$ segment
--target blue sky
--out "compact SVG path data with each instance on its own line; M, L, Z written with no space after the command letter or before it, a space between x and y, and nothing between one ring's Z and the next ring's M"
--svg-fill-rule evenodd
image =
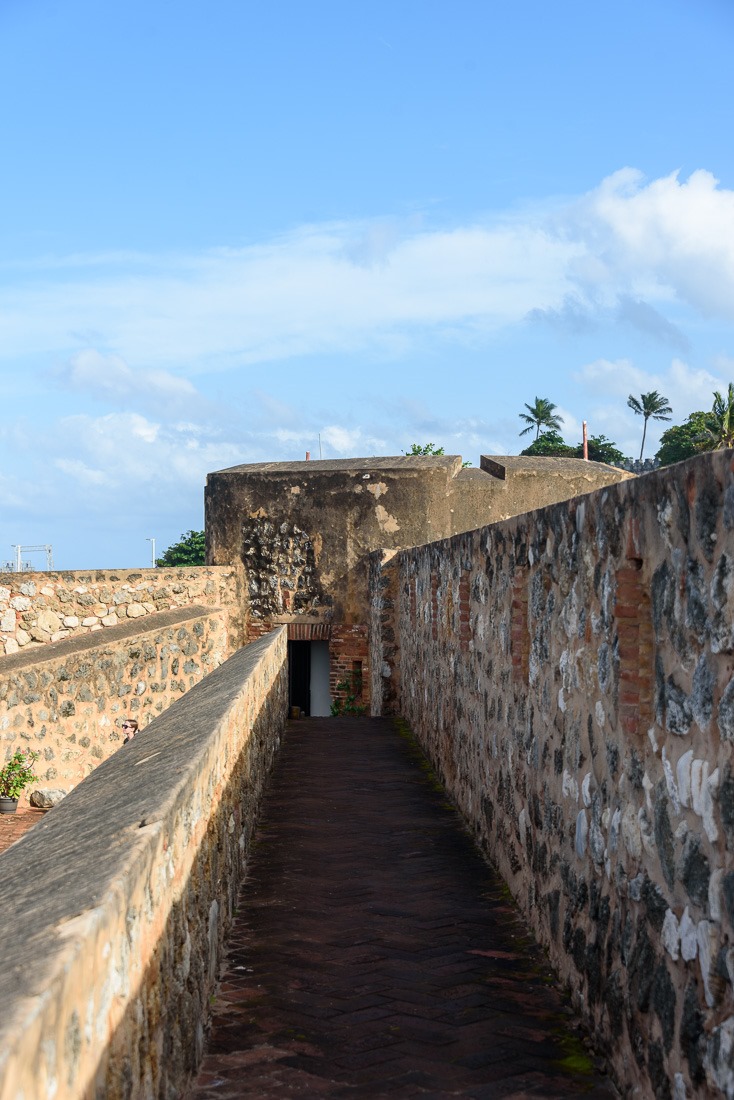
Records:
M630 454L638 453L642 424L625 405L628 393L662 391L680 422L734 378L734 150L732 142L734 7L728 0L577 0L329 2L178 1L0 0L0 142L3 164L0 220L0 561L12 556L11 544L52 544L60 568L140 566L149 560L151 535L161 550L185 529L202 527L205 473L241 462L303 458L307 449L326 458L396 453L431 440L477 465L480 453L518 453L522 405L542 395L559 405L568 442L579 442L583 418ZM661 431L651 428L647 453L653 454Z

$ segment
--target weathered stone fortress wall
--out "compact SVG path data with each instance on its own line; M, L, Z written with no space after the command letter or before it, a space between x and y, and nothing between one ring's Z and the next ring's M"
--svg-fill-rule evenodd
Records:
M434 544L372 558L374 696L403 713L419 736L484 848L505 878L606 1050L625 1093L664 1097L734 1095L734 649L734 482L731 452L720 452Z
M369 588L369 554L379 547L394 548L425 543L631 476L610 466L573 459L556 460L481 456L481 469L463 469L461 456L399 456L283 463L262 463L237 466L208 475L205 499L208 562L224 565L241 562L245 572L249 610L248 637L257 637L279 623L287 623L291 640L329 642L331 699L344 698L343 682L359 688L361 703L370 706L370 687L374 680L368 652Z
M22 573L0 573L0 656L109 628L156 613L196 605L226 609L229 615L230 651L244 643L242 571L234 566L192 568Z
M39 786L69 790L122 745L123 735L119 725L125 717L136 718L142 728L229 656L227 614L223 610L195 607L148 616L98 632L41 647L34 647L0 659L0 766L19 748L41 752L34 769ZM26 789L22 800L26 801L34 787Z
M90 1096L123 1098L180 1096L202 1055L205 1026L225 938L244 870L259 795L284 726L287 703L286 640L283 629L242 650L189 692L128 746L101 766L3 856L3 889L0 893L0 1100L49 1096L62 1100ZM43 884L43 902L39 905L39 879Z

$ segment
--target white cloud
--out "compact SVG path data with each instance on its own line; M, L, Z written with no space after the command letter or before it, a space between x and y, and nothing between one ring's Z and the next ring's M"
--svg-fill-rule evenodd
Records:
M104 486L112 484L112 478L102 470L93 469L78 459L71 459L57 458L54 465L63 473L74 479L83 485L92 486Z
M194 401L197 395L179 375L311 355L361 352L397 357L427 337L454 342L481 340L530 316L544 317L578 332L615 319L683 352L688 345L678 319L681 309L730 322L734 317L734 192L721 187L710 173L699 170L683 181L676 174L648 182L635 170L623 169L577 200L534 207L451 229L427 229L416 223L380 220L310 226L249 248L214 250L199 254L117 258L113 265L97 257L54 260L16 281L7 266L0 273L8 282L0 293L0 346L8 356L66 351L73 356L66 374L68 384L111 399L124 400L136 388L168 401ZM76 334L95 333L95 344L117 348L115 355L77 349ZM132 370L130 364L146 364L145 370Z
M202 399L191 382L162 369L141 369L134 372L122 357L114 354L103 354L93 348L86 348L71 356L66 366L58 375L60 382L69 389L118 404L132 402L146 406L156 406L164 402L168 412L201 406Z
M642 370L627 359L612 361L601 359L586 365L574 376L577 381L589 387L606 404L609 397L625 402L630 393L636 396L655 390L667 397L674 411L674 415L685 416L689 410L700 408L707 409L711 407L713 390L724 387L723 379L702 368L692 368L678 358L674 358L667 370L657 373Z
M725 389L724 379L700 368L693 368L680 359L675 357L665 371L653 373L642 370L628 359L613 361L601 359L586 365L574 376L581 389L580 400L587 403L590 435L604 434L616 441L624 452L631 455L639 453L642 420L626 405L629 394L637 397L654 390L666 397L673 410L671 421L648 421L646 455L652 455L657 447L660 436L671 424L680 423L695 409L711 409L713 401L713 391Z
M311 453L311 459L319 458L319 437L320 439L323 458L342 457L356 457L375 454L385 453L385 438L377 438L361 428L351 428L331 424L321 428L308 426L297 430L289 429L275 429L272 433L272 437L289 447L298 447Z
M103 388L106 393L129 390L128 362L145 362L169 369L172 363L209 370L302 355L371 349L380 354L399 353L410 333L424 328L473 331L489 330L518 321L533 307L549 308L559 303L569 287L564 271L578 247L551 240L541 227L467 227L452 231L417 233L398 242L381 263L368 266L351 259L345 247L358 228L351 224L311 228L257 248L217 252L189 258L170 257L167 276L154 269L131 277L90 270L88 281L76 277L53 284L6 288L0 295L0 345L10 354L24 354L68 346L71 332L98 331L121 355L104 359L109 379L93 379L94 361L87 358L73 364L69 381Z
M119 489L132 485L158 495L169 494L172 486L203 486L207 472L243 461L243 446L206 436L201 426L184 424L168 425L154 422L137 413L115 413L96 418L81 414L62 419L59 425L62 442L57 446L63 453L56 457L55 465L64 474L83 485Z
M626 169L611 175L584 202L592 231L587 241L597 245L591 252L607 261L606 280L623 275L635 283L668 289L706 315L717 315L732 319L734 312L734 192L720 188L712 173L700 170L681 183L678 173L644 184L641 172Z

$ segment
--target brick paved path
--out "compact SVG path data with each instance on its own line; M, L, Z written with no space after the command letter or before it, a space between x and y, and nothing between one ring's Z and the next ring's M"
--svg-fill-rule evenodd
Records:
M310 719L290 724L263 809L246 887L229 947L229 963L214 1010L214 1022L203 1066L188 1100L301 1097L458 1097L501 1098L584 1096L607 1100L616 1094L585 1063L573 1019L552 984L544 958L517 919L501 883L484 864L414 748L388 721L376 719Z

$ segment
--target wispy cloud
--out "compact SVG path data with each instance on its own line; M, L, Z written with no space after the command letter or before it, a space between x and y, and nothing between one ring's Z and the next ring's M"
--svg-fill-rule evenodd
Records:
M186 487L203 486L207 471L242 461L242 447L233 442L223 441L197 424L156 422L136 413L124 412L95 417L81 414L63 418L59 424L61 437L54 465L71 479L86 487L125 489L131 485L160 497L170 495L172 486Z
M685 354L690 351L690 341L680 328L668 320L648 303L623 294L619 300L616 316L619 322L629 325L640 333L663 345L667 345Z
M169 414L195 409L201 412L202 397L190 381L162 369L140 369L134 372L122 357L112 354L103 354L93 348L85 348L72 356L64 367L57 372L57 381L64 387L116 405L128 405L132 403L139 407L159 406L163 402Z
M581 388L581 400L586 402L586 413L592 435L602 433L615 440L625 453L632 454L639 448L640 420L625 404L629 394L636 396L656 390L667 398L673 410L672 423L681 422L691 412L698 409L707 410L711 408L714 390L725 388L724 379L704 369L691 367L679 358L674 358L666 370L653 373L641 369L629 360L612 361L601 359L586 365L574 376ZM670 424L663 422L650 422L648 429L648 453L654 453L659 437Z
M115 356L106 355L107 392L133 384L127 370L206 371L308 355L362 350L393 356L430 331L439 339L461 340L496 332L529 316L585 330L614 310L619 320L682 352L687 341L672 315L684 305L700 315L730 321L734 316L734 192L720 187L710 172L698 171L682 182L676 175L648 182L637 172L625 168L580 199L451 229L436 230L394 220L309 226L250 248L213 250L202 254L118 257L106 265L96 257L49 261L17 282L5 267L6 285L0 293L0 345L9 356L67 347L72 356L68 381L88 379L90 351L74 346L80 333L98 333L94 345L117 349ZM147 375L150 384L163 388L166 376Z
M516 414L536 393L559 403L565 439L577 443L585 418L593 435L605 434L631 455L639 450L640 423L626 406L627 395L656 389L668 397L679 422L694 408L710 408L712 390L724 388L734 370L729 340L734 312L734 195L706 172L647 181L638 173L624 169L576 200L538 205L451 228L433 229L419 218L313 224L247 248L223 248L198 253L56 257L19 268L0 265L0 355L8 364L6 397L14 410L0 424L4 466L0 478L0 503L14 525L34 515L61 526L71 516L133 524L198 512L206 473L235 464L317 454L319 434L324 457L401 452L413 443L433 442L476 462L480 453L516 453L522 446ZM38 378L53 378L61 409L35 401ZM546 355L541 324L564 336L562 352ZM700 355L700 332L715 329L724 339ZM652 454L660 425L648 432ZM513 379L521 371L525 394Z

